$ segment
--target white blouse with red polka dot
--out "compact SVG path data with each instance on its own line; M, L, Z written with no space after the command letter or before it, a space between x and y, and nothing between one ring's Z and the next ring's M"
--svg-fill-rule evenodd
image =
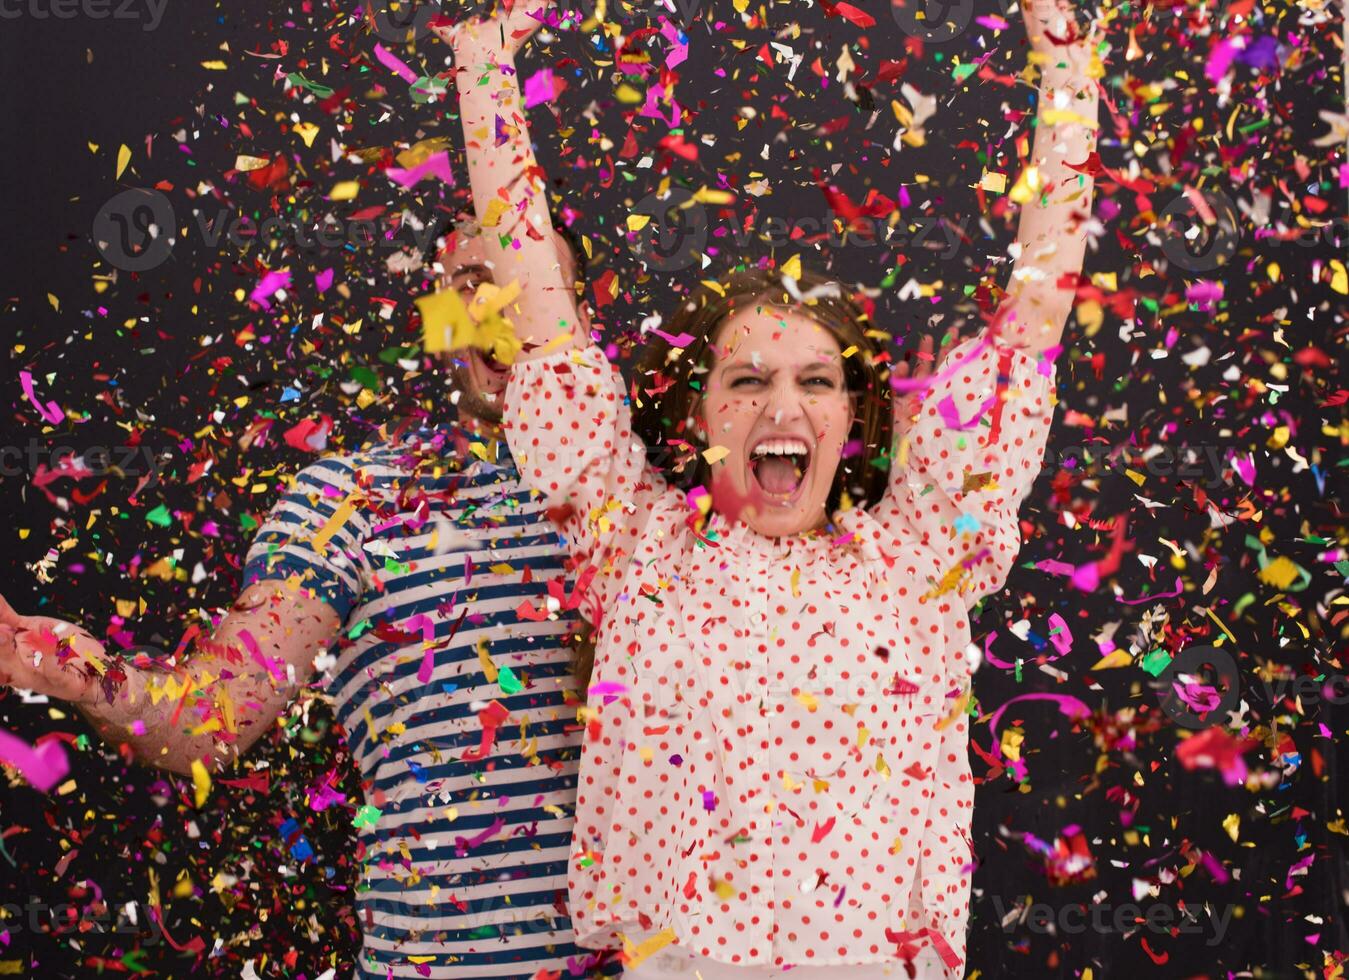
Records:
M506 399L508 436L523 479L553 498L567 539L582 568L595 569L581 606L599 621L569 876L572 919L579 945L599 948L669 930L679 944L720 962L743 965L857 964L895 960L900 933L936 930L963 965L973 851L970 838L973 786L967 752L969 720L961 708L970 679L968 606L1003 583L1021 542L1016 509L1039 470L1054 403L1052 366L975 338L953 350L910 432L906 465L893 467L889 490L878 505L836 514L836 533L769 538L717 515L697 529L689 501L648 466L645 449L634 436L622 377L598 349L568 350L516 365Z

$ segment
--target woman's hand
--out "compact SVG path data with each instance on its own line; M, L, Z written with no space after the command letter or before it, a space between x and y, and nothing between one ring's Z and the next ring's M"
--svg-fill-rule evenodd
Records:
M934 355L934 337L926 334L921 340L916 351L910 352L892 369L892 378L917 382L926 379L944 360L960 339L956 331L950 330L943 336L940 347ZM894 401L893 435L896 446L901 444L919 413L928 388L924 386L911 390L896 390L893 395Z
M1020 0L1028 37L1033 51L1047 59L1043 67L1049 67L1064 63L1071 69L1086 74L1091 64L1093 53L1099 40L1099 32L1094 21L1086 31L1078 21L1076 5L1070 0Z
M495 12L489 16L467 19L455 23L433 22L431 26L434 33L457 52L469 50L493 52L500 60L514 60L526 41L540 28L543 14L550 5L548 0L498 0Z
M105 653L103 645L86 631L74 624L50 617L18 615L0 595L0 684L33 691L73 703L93 703L97 696L98 686L91 660L103 660Z

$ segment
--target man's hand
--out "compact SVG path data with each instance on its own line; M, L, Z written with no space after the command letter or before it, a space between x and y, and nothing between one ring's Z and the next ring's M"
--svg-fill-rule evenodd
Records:
M71 623L50 617L19 615L0 595L0 684L27 690L79 704L93 703L97 695L97 671L92 664L104 660L105 650L102 644L85 630Z

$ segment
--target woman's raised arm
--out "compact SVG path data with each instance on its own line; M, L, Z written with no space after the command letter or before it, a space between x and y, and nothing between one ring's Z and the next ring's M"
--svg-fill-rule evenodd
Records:
M571 343L569 338L580 329L575 293L563 276L556 253L544 179L531 144L515 60L523 43L537 30L550 4L545 0L519 0L493 17L432 26L438 35L452 45L470 184L476 215L485 231L484 244L497 286L519 285L520 296L505 310L526 350L519 356L526 359Z
M1090 165L1098 126L1098 78L1103 74L1095 37L1079 37L1070 0L1021 0L1034 61L1039 61L1040 79L1035 135L1030 160L1010 195L1021 208L1012 274L1000 312L1002 340L1034 356L1058 346L1075 298L1077 279L1082 269L1094 187L1094 166Z

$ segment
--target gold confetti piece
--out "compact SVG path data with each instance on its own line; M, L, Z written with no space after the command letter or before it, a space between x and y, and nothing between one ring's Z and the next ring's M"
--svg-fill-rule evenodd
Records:
M677 937L673 929L668 927L660 932L648 938L639 945L633 945L630 939L623 937L624 949L624 969L631 970L652 955L676 941Z
M1262 583L1276 587L1281 590L1285 590L1299 577L1298 566L1288 558L1280 556L1274 559L1258 572L1258 577Z
M793 693L793 697L809 711L814 712L818 707L818 702L814 695L809 692L803 691L797 691Z
M360 187L359 181L342 181L335 185L329 195L329 199L335 201L347 201L355 199L359 193Z
M985 172L981 178L980 186L983 190L1000 194L1005 192L1007 179L1005 174L996 172Z
M214 60L210 61L203 61L200 66L207 70L220 71L227 70L227 64L222 60Z
M627 225L629 233L634 233L640 230L650 222L651 216L643 214L629 214L627 218Z
M503 575L513 574L516 570L508 563L501 562L488 567L494 574Z
M799 254L795 254L782 265L782 275L793 279L800 280L802 273L802 262Z
M487 641L484 637L478 641L477 648L477 653L486 678L489 683L495 683L498 678L498 670L488 654L487 645Z
M193 780L194 794L194 805L199 808L205 803L208 796L211 784L211 779L205 767L199 759L194 759L191 764L191 772Z
M883 779L887 779L891 776L891 771L884 759L882 755L878 753L874 767Z
M799 567L793 569L790 579L790 585L792 594L794 598L799 598L801 594L799 587L799 583L801 574Z
M706 462L710 465L717 463L726 458L729 454L729 448L719 445L710 447L703 452L702 455Z
M1020 752L1024 739L1024 734L1010 727L1002 733L1000 748L1002 755L1010 761L1015 762L1020 761Z
M295 133L301 137L307 147L312 147L314 141L320 131L318 126L312 123L305 122L296 124L293 128Z
M1110 669L1130 666L1133 662L1129 653L1122 649L1117 649L1102 658L1090 668L1091 670Z
M311 541L311 546L316 552L323 553L334 534L340 529L356 510L356 498L354 492L348 494L338 506L332 515Z
M1239 839L1239 832L1240 818L1238 814L1234 812L1227 815L1222 821L1222 825L1234 843Z
M119 179L129 164L132 154L130 149L124 144L119 147L115 178Z
M251 172L263 169L270 164L270 160L266 158L243 154L238 154L233 169L243 172Z

